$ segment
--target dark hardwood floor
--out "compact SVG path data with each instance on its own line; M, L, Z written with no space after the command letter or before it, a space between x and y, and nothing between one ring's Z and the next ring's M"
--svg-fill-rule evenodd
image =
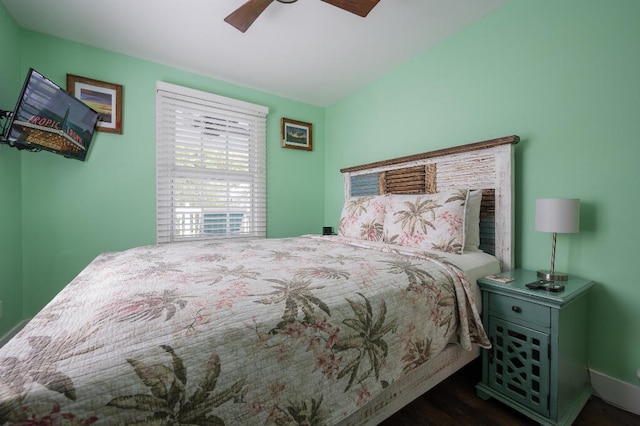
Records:
M493 399L485 401L476 396L475 385L481 380L481 363L479 358L446 380L382 423L381 426L456 425L493 425L497 426L536 425L537 423L507 406ZM604 426L608 425L625 426L640 426L640 417L604 402L596 397L592 397L573 424L577 426Z

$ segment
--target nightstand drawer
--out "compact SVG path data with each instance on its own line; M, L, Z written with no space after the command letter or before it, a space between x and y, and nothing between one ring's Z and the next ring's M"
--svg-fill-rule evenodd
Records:
M490 312L505 319L512 320L518 322L525 322L542 326L548 328L551 323L551 308L531 302L516 298L492 293L489 299L489 308Z

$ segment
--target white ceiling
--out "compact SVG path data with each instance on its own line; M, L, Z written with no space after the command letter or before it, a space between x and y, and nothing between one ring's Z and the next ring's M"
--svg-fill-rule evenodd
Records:
M274 1L245 34L222 21L227 15L243 4L243 0L2 0L11 16L23 28L156 62L292 99L320 106L328 106L455 33L495 9L505 4L510 0L381 0L365 19L318 0L301 0L291 4L285 4Z

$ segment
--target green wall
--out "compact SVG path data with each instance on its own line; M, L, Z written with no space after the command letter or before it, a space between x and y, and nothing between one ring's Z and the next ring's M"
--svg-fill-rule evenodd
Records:
M591 368L636 385L635 371L640 367L640 290L633 267L637 261L638 232L635 225L640 202L638 195L640 146L640 85L638 81L640 74L640 2L633 0L515 0L430 50L418 56L363 89L327 109L325 180L326 193L325 222L336 225L343 201L341 167L518 133L522 140L516 147L516 266L536 270L550 267L551 235L534 231L535 198L572 197L581 198L581 233L559 235L555 269L593 279L598 283L590 298L588 359Z
M22 307L22 273L21 196L20 152L5 145L0 145L0 299L3 303L2 308L3 312L0 321L0 338L14 327L23 318ZM12 19L8 17L4 5L0 2L0 52L2 56L0 63L0 110L14 110L16 99L20 91L23 78L20 74L19 30Z
M0 262L14 260L17 265L10 274L0 270L3 292L9 280L15 281L18 289L22 280L22 293L2 295L5 305L23 306L19 315L1 322L0 337L23 317L30 318L99 253L155 243L155 85L157 80L185 86L264 105L270 108L267 124L267 221L268 237L283 237L309 233L319 233L323 225L324 161L324 109L234 85L173 68L28 31L18 29L2 6L0 18L13 26L19 38L19 45L13 79L2 83L12 88L10 96L12 110L28 68L32 67L64 87L68 73L124 85L123 135L96 133L86 162L71 160L47 152L21 153L7 147L0 148L0 165L7 163L8 167L0 171L0 176L8 175L0 184L3 214L6 206L15 223L0 225L13 233L9 243L0 242ZM314 148L312 152L280 148L280 120L282 116L314 123ZM24 266L20 268L20 257L5 260L5 254L22 245ZM11 180L13 185L3 185L4 180ZM3 46L0 52L4 57L7 48ZM21 219L22 227L16 225Z

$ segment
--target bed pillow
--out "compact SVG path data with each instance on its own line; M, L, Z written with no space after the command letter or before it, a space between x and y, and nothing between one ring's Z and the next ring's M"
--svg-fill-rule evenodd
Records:
M464 226L465 230L465 240L463 252L465 253L479 250L480 238L479 221L480 223L480 212L482 197L482 189L472 190L468 191L469 195L468 194L465 216L465 222Z
M338 227L338 234L345 237L373 241L382 241L383 233L383 228L387 203L387 195L354 197L344 204Z
M441 251L459 254L463 251L465 235L464 230L464 221L468 190L453 190L431 194L401 195L390 195L387 206L387 212L384 224L384 241L391 244Z

